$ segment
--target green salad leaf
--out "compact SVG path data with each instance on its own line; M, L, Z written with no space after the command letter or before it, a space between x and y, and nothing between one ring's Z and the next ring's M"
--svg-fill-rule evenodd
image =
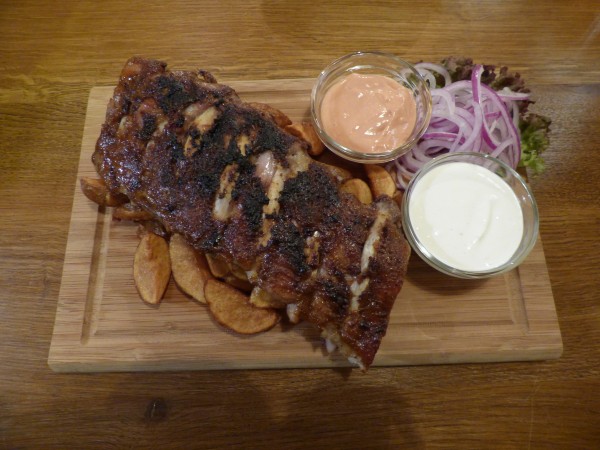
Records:
M541 155L548 147L550 143L549 138L551 120L544 116L533 113L529 113L524 116L522 116L519 125L522 151L520 165L529 168L535 174L541 174L545 168L545 162Z
M548 147L550 143L549 139L551 119L540 114L529 112L529 106L535 102L529 100L518 101L520 115L519 128L522 152L520 166L529 168L533 174L540 174L546 168L542 154ZM488 85L493 89L498 91L507 88L514 92L521 92L526 93L530 92L519 73L511 73L506 66L502 66L497 73L495 65L483 65L484 70L481 78L482 82ZM451 56L442 60L442 64L448 71L453 82L464 80L470 80L472 71L475 66L471 58ZM443 84L443 80L437 80L439 84Z

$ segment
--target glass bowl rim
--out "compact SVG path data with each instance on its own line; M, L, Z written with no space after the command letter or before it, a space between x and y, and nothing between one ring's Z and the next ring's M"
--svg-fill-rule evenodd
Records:
M410 181L405 191L401 214L404 233L413 250L428 264L442 273L460 278L473 279L479 279L486 278L504 273L517 267L524 261L536 244L539 234L539 212L536 200L530 188L522 176L508 164L488 154L476 152L453 152L438 156L427 163L416 173ZM531 208L531 223L524 222L524 229L522 238L516 251L505 263L490 269L479 271L474 271L459 269L441 261L428 251L416 236L413 230L412 223L410 219L409 208L411 197L414 187L423 176L434 168L445 162L458 162L466 158L472 158L490 161L497 164L511 175L524 190L525 202ZM524 206L519 196L517 195L522 211ZM529 230L531 235L525 242ZM455 159L459 161L447 161ZM512 185L510 190L514 192Z
M311 118L319 137L328 148L340 156L351 161L362 163L370 163L374 164L388 162L397 158L410 151L425 132L429 124L432 108L432 100L429 86L413 64L393 54L379 51L355 51L335 59L322 70L316 80L311 91L311 99L310 106ZM357 58L369 57L370 56L385 58L403 68L410 70L411 74L415 76L422 91L420 94L424 99L423 103L425 111L425 117L414 138L395 148L386 152L372 153L359 152L343 145L330 136L323 128L319 119L320 115L317 111L316 104L317 96L321 87L334 70L347 61Z

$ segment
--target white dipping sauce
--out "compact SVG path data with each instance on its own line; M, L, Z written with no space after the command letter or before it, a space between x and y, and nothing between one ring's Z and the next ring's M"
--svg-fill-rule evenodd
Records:
M523 215L517 197L507 183L491 171L475 164L460 162L452 162L435 167L423 176L414 187L409 206L410 219L416 236L432 255L447 265L462 270L476 272L493 269L506 263L516 251L521 241L523 233Z

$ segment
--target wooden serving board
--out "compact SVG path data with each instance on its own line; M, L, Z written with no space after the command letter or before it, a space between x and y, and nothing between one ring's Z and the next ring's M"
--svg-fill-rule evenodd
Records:
M100 208L85 198L79 187L79 177L96 175L90 160L113 87L95 87L90 94L54 331L48 361L51 368L57 371L129 371L148 370L345 367L349 365L341 356L327 357L317 329L309 324L280 325L263 334L243 337L227 331L213 321L205 307L182 294L171 281L161 306L151 307L140 300L133 282L132 263L138 241L135 224L112 220L110 208ZM555 359L562 354L562 342L542 246L539 240L530 255L519 268L499 277L477 281L456 279L440 274L413 255L405 284L392 312L388 330L373 366ZM236 89L245 100L266 102L284 111L295 121L308 118L310 91L314 80L302 79L227 83Z

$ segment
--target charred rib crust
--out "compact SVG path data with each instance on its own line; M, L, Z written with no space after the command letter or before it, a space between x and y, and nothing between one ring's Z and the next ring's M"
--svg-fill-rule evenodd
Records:
M311 164L308 171L299 173L296 177L286 181L279 199L282 216L293 218L304 227L314 228L323 221L324 216L334 214L339 204L339 191L334 179L323 169L315 164Z
M272 236L269 245L275 247L288 261L293 271L303 278L309 272L310 268L306 260L304 253L305 239L295 225L289 221L277 221L272 228Z
M262 224L262 214L264 205L268 204L269 199L263 189L259 178L254 175L254 167L246 158L240 162L239 171L239 177L231 197L238 201L241 207L242 213L244 215L250 229L256 235L260 229Z

